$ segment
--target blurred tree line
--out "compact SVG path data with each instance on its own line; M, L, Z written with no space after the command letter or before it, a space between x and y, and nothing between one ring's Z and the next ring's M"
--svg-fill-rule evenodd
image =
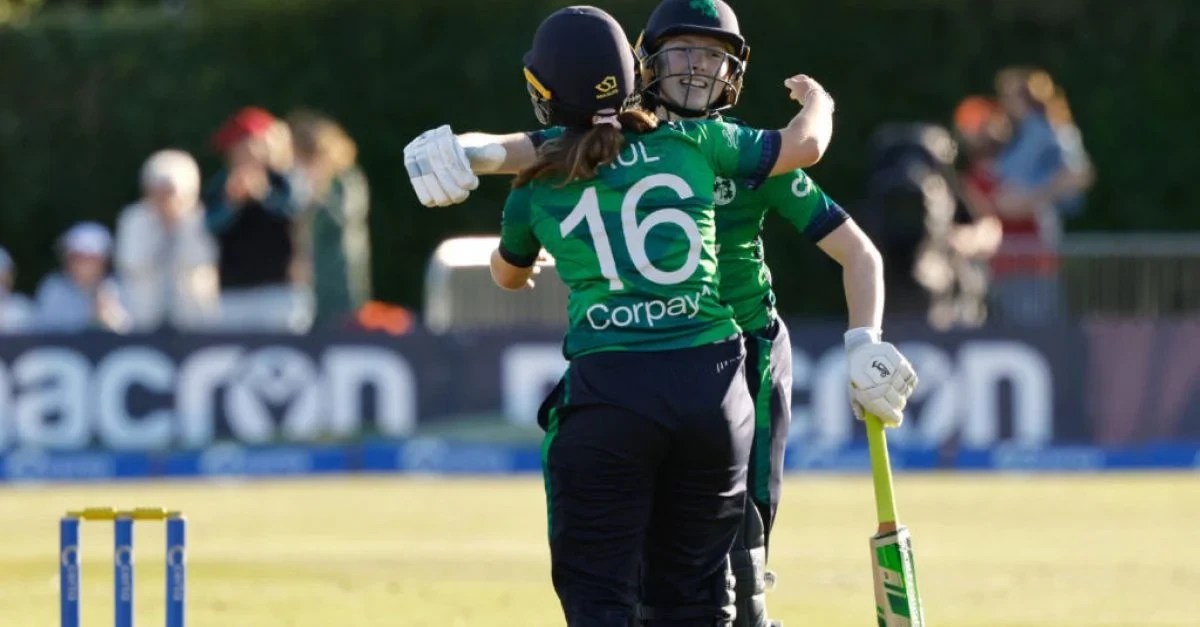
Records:
M338 117L359 143L361 162L370 180L376 292L383 299L419 307L426 260L439 241L453 235L495 232L508 180L491 177L465 206L431 211L418 205L402 169L402 148L416 133L444 122L464 131L534 128L519 62L539 21L563 0L0 0L0 14L11 17L0 29L0 244L10 247L22 269L20 286L27 290L54 262L53 239L72 222L90 217L111 224L118 209L137 196L137 170L149 152L168 145L191 149L209 175L218 165L206 142L209 135L233 109L255 103L281 114L301 105ZM1086 210L1068 228L1094 230L1179 230L1200 228L1200 192L1191 184L1200 120L1192 111L1194 77L1200 64L1200 4L1192 0L1161 0L1137 5L1106 0L909 0L852 0L796 6L769 0L733 0L753 52L738 115L759 126L780 126L795 112L781 81L799 71L818 77L838 101L837 128L830 154L810 173L853 214L865 176L868 137L880 124L897 121L948 122L954 106L969 93L990 93L995 70L1014 63L1041 65L1063 84L1099 176ZM795 246L799 234L773 218L768 221L767 248L785 312L841 315L841 281L835 267L811 246ZM633 39L654 4L651 0L611 0L599 4L621 19Z

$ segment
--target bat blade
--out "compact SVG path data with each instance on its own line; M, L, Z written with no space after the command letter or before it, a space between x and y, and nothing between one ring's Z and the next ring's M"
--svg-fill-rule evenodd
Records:
M876 533L870 540L876 614L879 627L924 627L924 615L916 577L911 538L908 528L899 523L895 505L893 481L884 428L878 418L868 414L865 418L879 525Z
M916 576L909 529L899 525L895 530L874 535L870 540L873 572L876 613L879 627L923 627L925 623Z

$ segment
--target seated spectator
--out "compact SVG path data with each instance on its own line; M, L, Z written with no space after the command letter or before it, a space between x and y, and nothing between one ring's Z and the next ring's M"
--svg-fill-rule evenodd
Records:
M296 165L293 171L293 182L303 208L301 223L307 261L310 265L316 306L314 325L320 327L348 325L371 297L370 247L368 226L369 192L365 176L356 164L357 147L341 126L327 117L309 111L299 111L287 118L294 141Z
M75 225L65 233L60 242L60 247L63 258L63 269L44 278L37 291L37 330L45 332L79 332L89 330L105 330L123 333L131 329L131 321L125 308L118 284L107 274L112 242L110 234L104 226L94 222L83 222Z
M133 329L140 332L148 332L167 327L178 330L208 330L218 322L219 307L216 265L217 253L216 244L206 229L202 207L199 203L200 173L196 162L188 153L176 150L165 150L154 153L145 163L141 172L142 199L124 208L118 217L114 261L117 276L125 294Z
M290 137L286 125L264 110L250 107L235 113L214 135L213 146L225 156L226 167L205 185L202 195L208 229L216 238L219 248L218 272L221 296L222 327L229 330L304 333L312 323L312 294L296 263L301 249L296 240L295 221L300 210L284 171L290 168Z
M34 320L34 307L32 302L23 295L12 291L15 285L16 271L15 265L10 255L4 248L0 247L0 333L19 333L29 330Z

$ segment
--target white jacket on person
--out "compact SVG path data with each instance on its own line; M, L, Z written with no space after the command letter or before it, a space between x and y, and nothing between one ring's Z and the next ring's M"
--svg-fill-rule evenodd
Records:
M115 273L122 286L134 331L143 332L153 331L164 325L180 330L203 330L213 328L219 321L219 287L216 269L217 245L205 228L203 211L199 208L189 212L170 226L147 202L138 202L124 208L117 219L114 260Z

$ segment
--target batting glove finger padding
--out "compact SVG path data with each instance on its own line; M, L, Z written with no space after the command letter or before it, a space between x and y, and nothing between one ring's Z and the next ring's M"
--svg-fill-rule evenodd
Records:
M414 190L422 204L428 207L442 207L464 201L479 184L478 177L473 173L464 150L449 125L443 125L437 128L424 132L404 148L405 167Z
M433 172L433 167L428 154L428 136L433 131L427 131L409 143L404 150L404 164L412 186L420 202L426 207L443 206L449 204L449 200L441 189Z
M438 130L444 129L439 136L439 145L446 156L447 161L452 166L450 170L456 184L461 190L468 192L477 189L479 182L478 176L474 172L464 147L448 125Z
M478 187L478 178L472 171L464 151L449 126L444 125L434 130L431 139L431 156L434 172L442 189L451 203L460 203L468 197L470 192Z

